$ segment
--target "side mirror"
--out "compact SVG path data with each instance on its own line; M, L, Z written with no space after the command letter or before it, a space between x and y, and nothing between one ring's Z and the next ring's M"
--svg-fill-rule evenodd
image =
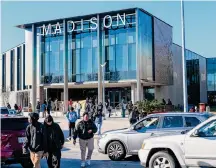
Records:
M198 137L205 137L206 136L205 133L198 130L195 130L194 134L193 132L193 136Z
M195 136L199 136L199 131L198 130L194 130L196 131L192 134Z

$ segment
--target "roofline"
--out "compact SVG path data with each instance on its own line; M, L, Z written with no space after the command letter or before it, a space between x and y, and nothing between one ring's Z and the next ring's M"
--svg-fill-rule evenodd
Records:
M78 16L69 17L63 18L54 19L50 20L46 20L38 22L34 22L30 23L17 25L16 27L24 29L27 28L31 27L32 24L43 24L49 22L58 22L58 21L66 19L66 20L70 19L74 19L76 20L89 17L96 15L104 15L112 13L123 12L130 11L138 9L147 14L153 17L154 18L156 18L166 24L171 27L174 27L164 21L153 15L145 10L141 8L136 7L134 8L129 8L117 10L110 11L97 13Z
M6 54L6 52L7 52L22 45L26 43L24 42L23 42L19 44L14 47L11 48L1 53L1 55Z
M186 48L186 50L187 50L203 58L207 59L207 57L201 55L191 50ZM174 43L173 44L178 46L182 48L182 46L178 44Z

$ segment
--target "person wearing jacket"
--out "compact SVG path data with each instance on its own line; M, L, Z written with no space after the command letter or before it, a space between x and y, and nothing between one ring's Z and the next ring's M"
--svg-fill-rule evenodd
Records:
M70 141L71 139L71 131L74 136L75 125L78 117L77 118L77 113L75 112L73 107L71 107L69 112L68 112L66 116L68 120L69 134L68 140Z
M75 146L77 137L79 137L79 142L81 153L81 167L85 167L85 162L86 160L88 167L90 164L91 157L94 149L94 138L93 138L95 133L97 132L97 128L93 121L89 119L89 115L86 111L83 115L83 120L78 123L75 130L73 138L74 140L73 142ZM85 160L86 154L86 148L88 148L88 152L87 157Z
M44 125L38 122L39 117L38 113L37 113L34 112L29 114L29 120L30 124L27 126L26 131L26 140L24 143L23 150L23 154L27 154L29 149L30 153L30 157L32 162L34 166L34 168L40 168L40 161L43 155L47 155L47 145L46 136L47 138L46 132L44 129Z
M45 118L44 123L44 129L46 130L47 136L47 149L48 153L47 162L49 168L60 168L61 152L61 148L62 150L65 141L64 140L64 135L62 131L62 130L58 124L54 122L53 117L50 115L49 115Z

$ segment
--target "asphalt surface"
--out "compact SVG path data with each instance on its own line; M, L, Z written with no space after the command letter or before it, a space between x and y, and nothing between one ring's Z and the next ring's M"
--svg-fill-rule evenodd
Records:
M97 140L98 136L96 134L95 139L95 149L93 153L91 164L90 168L139 168L143 167L140 164L138 157L134 156L132 157L130 156L126 157L126 159L122 161L115 162L110 160L107 155L102 154L98 152L97 147ZM65 168L69 167L72 168L80 168L80 151L78 142L74 147L72 141L67 141L64 146L62 150L61 168ZM123 119L121 117L115 116L114 118L110 118L106 120L104 120L102 128L102 132L109 130L124 128L128 127L129 123L127 118ZM67 129L68 125L67 121L65 117L57 117L59 118L55 118L55 122L57 122L61 127L64 133L66 139L68 136L68 131ZM17 164L16 165L12 165L2 166L4 168L8 167L13 168L21 168L21 165ZM41 167L43 168L47 168L46 160L42 159L41 163ZM40 119L41 122L44 119Z

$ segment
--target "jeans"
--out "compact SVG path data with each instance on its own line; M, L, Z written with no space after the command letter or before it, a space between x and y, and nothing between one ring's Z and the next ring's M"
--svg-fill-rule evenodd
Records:
M80 119L80 109L77 109L77 118Z
M101 132L102 122L95 122L96 128L97 126L98 135L101 135Z
M125 118L125 115L126 109L122 109L122 117Z

